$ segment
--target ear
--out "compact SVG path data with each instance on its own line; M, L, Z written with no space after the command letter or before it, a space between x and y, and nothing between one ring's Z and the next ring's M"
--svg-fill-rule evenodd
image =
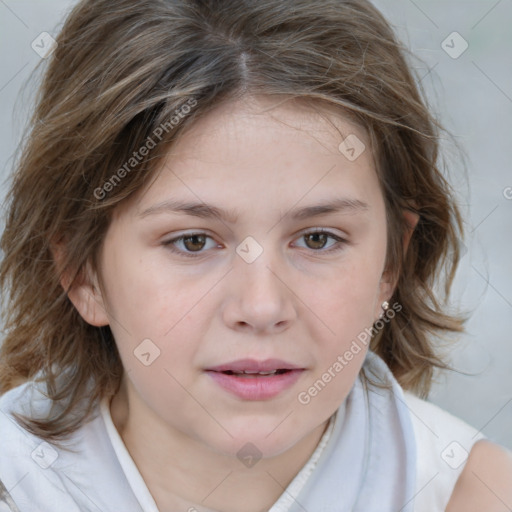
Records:
M97 274L88 262L85 268L81 269L77 276L72 276L69 270L63 270L64 253L65 249L62 243L51 245L51 251L56 263L61 285L76 309L83 319L91 325L101 327L109 324L109 319L106 310L106 304L100 288Z
M393 276L390 270L385 270L381 276L380 285L380 292L379 296L380 300L379 309L384 301L389 301L396 287L398 276ZM403 209L403 213L406 223L407 228L403 236L403 255L405 256L413 233L419 220L419 214L409 209ZM380 313L380 308L376 315L377 317Z
M374 313L375 321L377 320L382 312L382 305L385 301L389 301L393 293L396 284L396 280L394 277L392 272L388 270L384 270L381 277L379 285L379 302L376 306L376 310Z
M415 228L419 220L419 214L413 211L408 209L404 209L403 214L406 222L407 228L403 236L403 254L405 257L408 247L409 243Z

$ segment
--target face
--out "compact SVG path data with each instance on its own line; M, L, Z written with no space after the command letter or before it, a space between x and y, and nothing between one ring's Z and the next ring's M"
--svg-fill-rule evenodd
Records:
M279 105L265 97L252 97L241 102L226 104L199 120L173 148L151 186L117 210L105 238L100 260L103 285L101 298L123 362L129 394L140 403L172 433L190 438L220 453L234 455L247 441L256 445L266 458L287 450L327 420L346 398L364 361L367 347L360 343L357 354L353 342L364 329L371 327L392 291L384 273L386 246L385 205L369 148L356 159L337 147L350 134L369 146L364 131L331 114L332 125L323 117L294 103ZM352 347L350 360L342 356ZM96 312L96 322L101 322L101 313Z

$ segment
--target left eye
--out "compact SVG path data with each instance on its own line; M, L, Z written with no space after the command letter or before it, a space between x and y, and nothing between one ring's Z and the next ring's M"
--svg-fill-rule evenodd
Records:
M306 242L307 248L311 249L317 252L329 252L341 249L343 244L347 241L337 235L328 231L320 230L316 230L304 234L298 238L303 238ZM333 240L333 243L325 249L328 239Z

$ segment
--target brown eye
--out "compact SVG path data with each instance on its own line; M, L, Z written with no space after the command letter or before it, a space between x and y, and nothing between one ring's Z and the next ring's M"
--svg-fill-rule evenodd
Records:
M298 240L304 240L305 245L302 247L321 254L326 254L341 250L348 244L348 241L341 237L329 231L322 229L318 229L304 234Z
M312 249L320 249L324 248L328 240L329 236L324 233L311 233L303 236L305 240L309 240L308 247Z
M218 247L212 237L204 233L193 233L189 234L186 234L164 242L161 244L172 252L187 257L199 257L205 255L208 251L208 249ZM210 241L210 245L208 245L208 241Z
M191 235L182 238L185 248L190 251L193 252L199 251L204 248L206 241L207 236L201 235Z

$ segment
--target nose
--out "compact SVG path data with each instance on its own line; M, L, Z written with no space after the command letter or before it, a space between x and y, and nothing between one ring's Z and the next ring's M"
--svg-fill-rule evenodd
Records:
M235 258L234 267L228 276L229 282L228 288L229 292L224 304L223 313L224 321L230 328L241 332L263 334L276 334L288 328L297 316L295 304L296 296L292 290L283 265L277 265L275 260L271 260L264 251L254 262L248 263L241 258Z

